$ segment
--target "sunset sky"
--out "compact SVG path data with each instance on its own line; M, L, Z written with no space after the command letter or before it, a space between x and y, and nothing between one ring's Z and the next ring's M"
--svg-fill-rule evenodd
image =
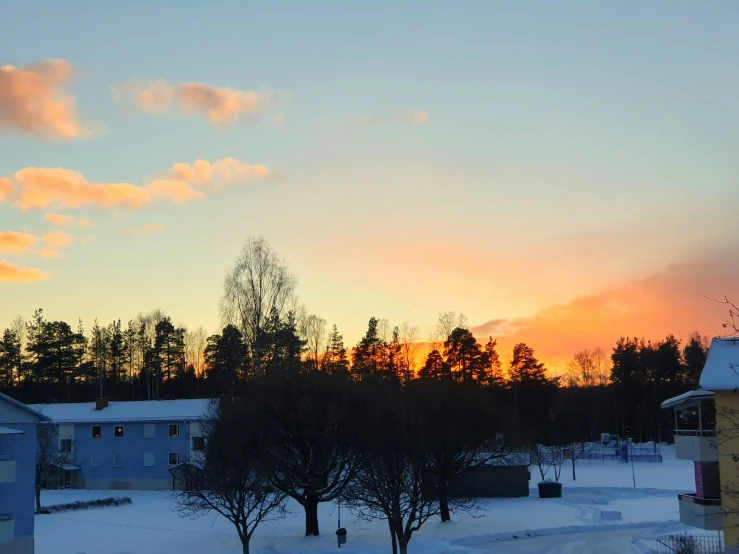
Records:
M14 2L3 5L0 59L0 326L43 306L48 318L107 322L161 306L176 322L217 331L222 278L247 236L263 236L297 273L301 300L344 334L348 346L360 339L370 316L418 324L425 338L442 310L462 311L479 337L498 336L506 358L514 341L526 340L546 362L558 367L578 348L610 347L621 334L659 339L669 333L719 335L726 310L704 297L739 296L739 3L541 1L521 2L240 2Z

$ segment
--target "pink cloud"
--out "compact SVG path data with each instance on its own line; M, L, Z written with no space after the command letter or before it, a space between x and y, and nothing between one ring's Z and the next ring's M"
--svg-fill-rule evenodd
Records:
M79 228L84 229L90 229L94 226L90 220L87 216L84 216L80 218L79 219L77 223Z
M164 115L174 106L178 106L182 113L204 117L211 125L222 126L246 119L255 119L270 109L271 105L275 102L276 94L270 91L259 93L253 90L244 91L226 87L216 87L202 83L186 82L170 86L165 80L155 80L137 79L113 88L113 93L116 98L130 102L142 111L154 115Z
M265 166L260 165L255 166L244 163L232 157L228 157L212 163L206 160L196 160L192 165L185 163L176 163L169 174L171 178L199 186L218 189L230 184L255 179L260 179L281 177Z
M169 198L175 203L180 204L188 201L205 197L204 193L195 189L191 184L185 181L159 179L151 182L146 189L152 198L163 197Z
M3 232L0 232L0 253L21 253L27 251L35 244L37 239L34 235L12 231L7 231Z
M22 67L15 67L11 65L0 66L0 132L16 132L53 140L65 140L89 136L92 132L80 123L75 107L75 98L63 89L72 74L72 66L66 60L47 60L39 63Z
M44 281L49 279L49 275L38 269L25 267L20 267L5 260L0 259L0 282L27 282Z

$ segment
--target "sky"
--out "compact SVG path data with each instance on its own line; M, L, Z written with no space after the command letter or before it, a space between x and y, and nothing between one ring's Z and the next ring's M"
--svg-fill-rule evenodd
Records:
M356 343L371 316L418 325L425 338L441 311L464 312L474 333L498 338L504 360L513 343L526 340L549 365L560 368L578 348L611 347L619 336L720 335L727 310L706 298L739 297L739 220L736 201L739 136L739 7L736 3L536 1L217 2L16 2L4 4L0 57L0 327L42 306L49 319L109 322L161 307L177 322L217 331L223 277L247 237L263 236L298 276L301 301Z

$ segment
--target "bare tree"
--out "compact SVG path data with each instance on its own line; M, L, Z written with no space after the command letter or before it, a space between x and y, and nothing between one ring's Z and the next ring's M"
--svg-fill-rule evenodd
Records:
M381 407L370 401L362 409L367 411L366 421L371 426L357 438L360 464L357 476L350 482L343 497L357 517L368 521L387 520L394 553L407 554L408 546L414 532L419 530L426 521L439 513L439 506L428 482L428 476L432 468L432 460L424 445L424 421L417 408L405 400L398 391L384 384L385 389L377 391L384 400ZM374 382L371 386L384 386ZM378 397L372 394L367 399Z
M19 382L23 374L23 358L22 353L24 353L26 349L27 339L27 329L26 320L20 315L16 315L12 321L9 329L14 333L17 338L20 349L21 356L19 358L17 362L17 372L14 378Z
M458 314L454 311L448 311L439 313L436 326L429 338L432 348L443 352L443 344L449 337L455 328L467 329L467 318L462 314Z
M307 341L307 357L313 363L313 367L317 372L320 368L320 362L327 344L326 320L313 313L304 318L299 328L301 337Z
M244 423L243 415L235 406L221 411L218 420L209 431L205 464L183 483L183 487L173 493L178 515L195 519L215 511L233 524L241 541L243 554L249 554L250 541L259 524L284 518L286 514L284 494L270 489L265 476L260 470L261 462L259 455L262 450L258 430Z
M296 280L284 261L276 255L264 238L249 238L243 247L241 253L232 267L227 273L224 282L224 290L220 305L221 314L224 324L233 324L241 331L249 348L254 365L254 374L261 374L259 344L258 337L267 319L274 310L280 318L284 316L294 295Z
M544 481L552 465L551 457L549 456L547 447L539 444L530 445L529 453L530 457L530 465L536 465L540 473L541 481Z
M72 464L74 445L71 439L60 441L56 426L52 424L39 424L37 430L37 441L38 447L36 456L35 475L35 491L36 513L43 513L41 502L41 491L48 483L52 476L62 469L63 472L65 464Z
M194 330L185 332L185 341L186 364L194 366L196 375L200 378L204 375L205 365L205 357L204 355L208 337L207 330L201 325Z
M287 379L255 381L244 400L249 403L261 419L263 432L269 437L264 467L271 486L285 493L305 509L305 536L319 536L318 503L332 501L339 497L356 472L357 460L350 436L354 430L352 418L354 407L351 382L344 378L318 373L310 375L300 375Z
M586 349L575 352L572 360L567 363L565 381L568 386L591 387L596 386L607 385L610 379L610 375L612 367L612 363L608 355L599 347L590 350Z
M419 330L418 326L411 326L408 321L403 321L399 327L399 333L401 346L402 370L404 374L404 381L407 382L412 379L415 373L417 365L417 358L420 347L418 340Z

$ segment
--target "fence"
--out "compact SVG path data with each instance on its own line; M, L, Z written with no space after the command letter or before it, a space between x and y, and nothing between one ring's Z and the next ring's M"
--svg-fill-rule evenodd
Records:
M592 446L584 451L578 459L589 460L618 461L624 463L636 462L657 463L663 463L663 458L659 448L639 447L631 447L624 446L612 447Z
M698 536L683 534L681 535L669 535L661 537L657 540L657 554L735 554L739 553L739 549L735 547L724 547L722 538L718 536Z

